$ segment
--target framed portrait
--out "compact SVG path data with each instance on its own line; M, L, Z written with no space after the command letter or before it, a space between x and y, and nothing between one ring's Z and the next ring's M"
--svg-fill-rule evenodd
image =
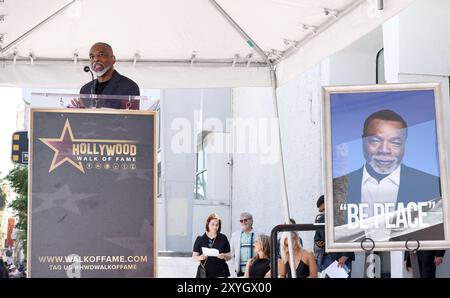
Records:
M332 252L373 250L378 251L403 250L434 250L450 248L448 175L447 162L448 156L444 130L441 89L440 83L420 83L416 84L396 84L365 86L340 86L323 88L323 110L325 197L326 250Z

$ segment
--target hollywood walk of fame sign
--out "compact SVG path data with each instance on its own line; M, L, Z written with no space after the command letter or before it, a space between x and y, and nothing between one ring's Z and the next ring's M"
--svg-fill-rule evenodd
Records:
M156 277L156 209L156 179L155 112L142 111L69 109L31 109L30 145L29 214L28 257L29 261L29 276L34 277Z

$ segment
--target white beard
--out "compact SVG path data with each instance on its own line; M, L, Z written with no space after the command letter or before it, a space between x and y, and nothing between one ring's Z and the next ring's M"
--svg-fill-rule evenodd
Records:
M104 68L103 70L99 71L94 71L94 73L95 73L97 77L101 77L102 76L108 71L111 69L112 65L109 66Z
M374 161L374 156L372 156L368 162L369 164L376 173L383 175L388 175L395 171L400 164L401 163L401 159L397 158L395 158L391 165L388 167L379 167L376 161Z

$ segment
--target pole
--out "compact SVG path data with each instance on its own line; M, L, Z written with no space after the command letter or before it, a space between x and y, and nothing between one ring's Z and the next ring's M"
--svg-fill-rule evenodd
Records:
M282 190L281 195L281 199L283 206L284 214L284 218L285 224L290 224L290 215L288 199L286 177L282 145L281 134L281 128L279 118L279 113L277 95L277 80L276 75L275 68L272 64L270 67L271 80L272 92L272 96L274 107L274 112L278 128L278 143L280 155L280 162L278 163L279 171L281 174ZM289 231L288 238L289 261L291 272L292 278L296 278L295 258L294 257L292 235Z

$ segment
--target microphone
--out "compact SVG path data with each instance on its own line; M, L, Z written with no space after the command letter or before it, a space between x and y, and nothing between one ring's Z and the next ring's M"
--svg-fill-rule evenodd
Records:
M91 70L89 66L84 66L83 70L85 71L83 72L90 72L91 73L91 77L93 81L94 80L94 76L92 71Z
M84 72L90 72L92 80L91 90L90 94L92 95L95 94L95 81L93 73L90 67L88 66L84 66L83 68Z

